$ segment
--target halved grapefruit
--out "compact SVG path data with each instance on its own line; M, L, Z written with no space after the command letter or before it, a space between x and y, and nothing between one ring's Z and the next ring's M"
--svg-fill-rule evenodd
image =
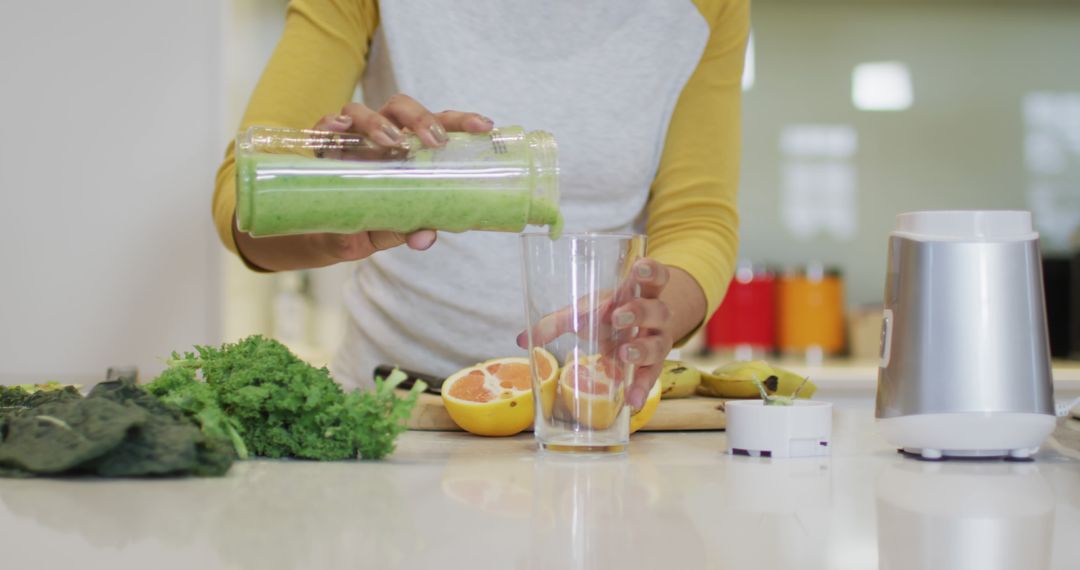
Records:
M568 360L560 375L559 387L562 403L576 422L596 430L606 429L612 425L624 406L625 400L625 387L623 382L617 378L617 369L612 361L599 355L591 355Z
M493 359L464 369L450 376L444 383L441 391L444 404L451 418L463 429L474 434L488 436L507 436L517 434L530 426L534 416L534 405L529 357L508 357ZM541 401L546 418L550 416L555 392L555 380L558 374L558 363L552 354L537 346L532 353L541 382Z
M560 374L560 385L558 389L563 404L575 421L597 430L606 429L612 425L625 404L625 385L618 377L620 373L615 362L597 355L578 358L565 366ZM655 413L660 401L661 389L659 382L655 382L640 410L630 412L630 433L634 433L646 425Z

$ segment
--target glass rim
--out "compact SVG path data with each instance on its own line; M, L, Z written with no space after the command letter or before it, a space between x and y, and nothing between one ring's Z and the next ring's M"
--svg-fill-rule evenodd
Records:
M552 240L548 232L543 231L520 233L521 240L526 241L541 238L551 241L574 240L625 240L639 238L645 238L646 234L642 233L624 232L568 232L561 234L557 239Z

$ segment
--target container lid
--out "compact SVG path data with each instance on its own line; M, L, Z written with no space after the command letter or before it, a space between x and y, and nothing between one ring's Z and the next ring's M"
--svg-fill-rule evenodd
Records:
M782 277L789 279L803 277L812 282L818 282L828 278L839 278L843 276L842 270L837 266L827 265L819 261L812 261L802 265L794 265L785 268L782 273Z
M1038 239L1038 234L1033 227L1030 211L1008 210L942 210L904 213L897 215L895 228L891 235L921 241L970 241L979 242L1024 241Z
M746 259L739 259L736 264L735 272L733 279L740 283L748 283L757 279L771 278L774 274L774 270L766 264Z

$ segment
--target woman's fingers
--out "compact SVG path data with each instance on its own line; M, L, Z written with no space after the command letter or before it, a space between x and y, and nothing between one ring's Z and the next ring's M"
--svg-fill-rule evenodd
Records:
M636 262L616 294L606 296L591 314L587 309L591 305L598 305L595 297L584 297L585 307L568 307L544 317L532 329L534 345L547 344L565 333L579 329L599 336L602 348L612 339L613 328L617 338L633 328L645 331L667 331L672 317L669 306L658 298L670 278L668 268L660 262L646 258ZM616 345L620 352L619 358L627 362L649 365L656 361L662 361L671 348L671 337L666 333L660 334L639 334L639 340ZM659 356L648 353L643 356L635 351L636 357L626 354L627 350L654 350ZM517 338L518 345L524 348L527 344L527 335L523 332ZM662 338L667 346L657 348L652 346L653 338ZM637 346L636 342L645 342L650 344Z
M351 116L343 114L325 115L314 126L314 130L338 132L345 132L352 126L353 120Z
M620 350L620 358L635 365L633 378L627 392L627 401L636 410L643 406L649 391L657 380L662 370L665 359L672 347L672 338L664 333L652 335L638 338L624 345Z
M360 260L366 258L376 252L399 246L404 244L415 250L425 250L431 247L436 240L436 232L429 230L422 230L405 235L397 232L383 231L359 232L352 234L334 234L330 233L310 234L310 238L315 240L316 246L322 253L336 262Z
M381 251L404 244L407 240L406 235L398 232L386 231L371 231L366 233L374 251Z
M370 231L366 233L374 251L381 251L402 245L406 245L411 249L423 251L430 248L436 242L436 232L432 230L420 230L407 234L389 231Z
M353 124L353 120L351 116L342 114L324 116L315 124L313 128L318 131L341 132L347 132ZM328 148L324 149L320 148L315 150L315 155L320 158L340 159L344 157L341 149Z
M424 251L433 246L437 239L437 233L433 230L419 230L410 234L406 238L406 243L410 249Z
M667 304L656 298L638 298L628 302L615 309L611 317L611 324L616 329L625 329L633 327L652 329L659 329L665 327L671 317L671 312Z
M359 103L349 103L342 109L341 116L347 117L352 121L348 130L362 135L371 141L381 146L390 147L398 146L405 140L405 136L392 119Z
M312 241L316 250L334 262L352 261L362 259L370 255L373 251L371 242L366 232L362 232L354 234L343 234L327 233L307 234L308 239Z
M628 275L621 280L613 299L614 309L636 298L658 298L661 292L668 283L670 273L666 265L649 258L642 258L634 263Z
M619 351L619 357L622 361L640 366L647 366L663 362L673 346L672 338L664 332L645 336L640 336L620 346Z
M494 127L494 123L491 119L476 113L448 110L435 114L437 119L447 131L476 132L488 132Z
M595 297L589 297L585 307L566 307L541 319L531 330L534 345L545 345L564 333L576 331L590 335L598 340L601 360L607 362L614 377L622 377L627 363L634 366L634 374L627 393L627 402L636 409L640 409L661 372L665 358L671 351L673 340L670 330L672 315L669 306L658 298L669 281L668 266L648 258L637 261L615 294L607 296L598 303ZM527 333L522 333L517 340L520 347L527 347ZM593 311L588 311L589 306L595 307Z
M379 113L394 122L397 126L408 129L415 133L426 146L433 147L441 146L449 140L446 129L429 110L412 98L403 94L396 94L388 100Z
M560 310L542 317L532 328L533 344L537 346L545 345L567 332L574 330L574 320L579 320L577 310L573 307L566 307ZM528 330L519 334L516 340L519 347L528 349Z
M634 375L630 386L627 391L627 400L633 409L640 410L644 404L649 392L654 384L657 380L662 370L662 363L646 366L639 366L635 368Z
M632 269L632 281L640 287L640 296L644 298L656 298L668 283L669 277L669 272L666 265L655 260L646 258L636 261Z
M472 132L477 133L490 131L494 125L492 120L477 113L448 110L434 114L414 99L404 94L396 94L390 98L382 108L376 111L360 103L349 103L343 107L340 114L323 116L314 129L337 132L352 132L360 134L379 145L386 147L396 147L405 141L404 128L412 131L426 146L433 147L441 146L449 140L448 131Z

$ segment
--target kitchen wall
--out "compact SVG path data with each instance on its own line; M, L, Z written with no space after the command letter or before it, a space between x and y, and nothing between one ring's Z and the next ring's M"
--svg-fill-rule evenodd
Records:
M220 338L219 252L208 213L215 162L220 150L220 70L222 4L215 0L115 0L107 3L60 0L52 2L4 2L0 7L0 305L0 382L103 375L107 365L133 363L149 374L161 368L159 358L193 343L214 342Z
M1020 208L1033 210L1048 253L1066 250L1072 232L1080 222L1080 32L1080 3L1043 0L955 0L908 2L889 0L816 1L756 0L753 4L753 54L744 105L744 141L740 209L743 216L741 257L782 267L818 261L840 267L846 278L848 306L881 301L886 239L896 213L919 209L966 208ZM226 315L226 337L240 336L250 330L273 331L273 283L247 273L231 262L228 282L234 306ZM349 275L346 267L311 273L314 330L305 348L318 359L330 353L341 328L340 282ZM884 62L907 72L908 98L894 111L860 111L853 102L853 70L860 63ZM252 5L262 27L249 29L246 41L234 39L252 65L267 56L280 27L279 1L263 3L237 0L235 6ZM233 82L235 96L249 89L246 79ZM233 77L247 77L251 68L239 67ZM883 95L904 88L886 83Z
M927 2L861 1L844 2L759 0L753 3L755 82L745 96L743 166L741 193L743 257L784 265L816 260L841 266L847 278L849 304L880 301L883 289L886 240L896 213L918 209L1031 208L1049 251L1065 249L1069 233L1080 225L1080 3L957 1ZM858 63L886 61L907 65L911 88L911 107L900 111L859 111L852 103L852 71Z
M286 343L301 356L318 363L326 363L343 333L345 323L345 310L340 288L350 273L351 265L342 265L303 272L300 280L298 274L286 275L257 274L250 271L233 255L221 249L220 264L222 275L222 335L225 340L234 340L253 333L271 335ZM222 149L235 134L250 95L283 29L287 0L233 0L227 3L222 66L224 70L223 95L225 106L220 128L219 145Z
M32 372L65 375L97 374L111 363L132 362L153 373L170 349L274 330L275 294L290 278L250 274L219 247L208 213L214 171L253 85L280 32L286 0L61 2L10 2L0 8L0 340L0 383ZM1078 2L992 1L903 2L890 0L814 1L755 0L754 82L746 93L742 192L743 257L782 265L817 260L841 265L848 279L849 303L875 302L880 296L885 238L895 213L911 209L957 207L1032 208L1050 247L1060 249L1080 210L1080 19ZM333 348L342 326L340 290L348 265L309 274L301 303L312 317L303 350L319 360ZM903 111L860 112L851 101L853 66L866 61L906 64L911 79L911 107Z
M226 3L222 55L223 81L222 88L223 114L215 141L218 152L215 156L215 163L220 163L226 145L235 135L249 97L284 27L284 18L287 0L231 0ZM224 339L233 340L254 333L271 334L273 330L271 309L278 276L252 273L235 257L219 247L219 260L222 273L222 298L224 305L221 324Z

